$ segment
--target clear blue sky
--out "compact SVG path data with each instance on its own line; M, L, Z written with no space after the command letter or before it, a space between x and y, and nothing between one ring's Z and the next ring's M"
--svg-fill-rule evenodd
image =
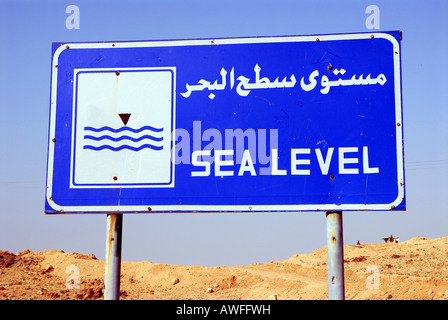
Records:
M248 0L204 1L175 0L165 1L17 1L0 0L0 249L15 252L28 248L33 251L59 249L69 252L92 253L104 260L106 228L106 215L44 215L44 204L49 110L51 42L140 40L295 35L367 32L365 8L372 3L380 8L380 31L402 30L402 74L407 201L407 212L348 212L344 214L344 243L349 244L381 241L381 237L393 234L403 241L415 236L440 237L448 235L448 81L446 75L448 68L448 1L431 1L392 0L384 1L321 1L252 1ZM308 253L325 245L325 213L202 214L125 215L123 225L123 260L196 265L236 265L285 259L297 253ZM66 8L74 4L80 9L80 29L66 29Z

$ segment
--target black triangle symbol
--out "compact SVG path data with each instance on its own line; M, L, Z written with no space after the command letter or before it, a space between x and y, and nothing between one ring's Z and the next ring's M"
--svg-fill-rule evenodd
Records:
M128 125L127 124L131 115L130 113L123 113L119 114L119 115L124 125Z

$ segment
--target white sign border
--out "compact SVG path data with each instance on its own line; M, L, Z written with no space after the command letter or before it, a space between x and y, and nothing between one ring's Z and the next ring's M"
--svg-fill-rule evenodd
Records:
M47 177L46 201L53 210L60 213L133 213L152 212L157 213L180 212L268 212L313 211L376 211L391 210L397 207L404 199L404 169L403 146L402 119L400 46L398 42L391 34L380 33L367 33L297 36L270 37L185 40L144 41L138 42L69 43L62 45L55 51L52 63L51 81L51 98ZM393 202L386 204L346 204L338 205L334 204L284 205L170 205L153 206L149 205L125 206L118 205L104 206L62 206L55 203L52 197L53 181L54 147L57 95L58 58L64 50L82 49L115 48L160 47L214 45L260 43L303 42L322 41L349 40L369 39L371 38L380 38L388 40L393 44L395 105L397 155L397 183L398 193L397 197Z

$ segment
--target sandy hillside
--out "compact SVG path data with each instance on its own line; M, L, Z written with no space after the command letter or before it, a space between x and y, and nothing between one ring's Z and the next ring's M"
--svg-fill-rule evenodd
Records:
M121 299L138 300L162 299L166 300L177 299L210 300L218 299L237 300L277 299L282 300L317 299L327 299L326 246L309 254L295 255L286 260L232 267L210 267L171 265L148 262L122 262L121 291ZM401 243L378 243L344 246L346 298L356 300L379 299L398 299L402 300L439 299L448 300L448 237L433 239L417 237ZM98 260L93 255L74 253L65 253L59 250L36 252L25 250L16 254L0 250L0 300L55 299L103 299L104 277L104 260ZM77 282L70 279L79 279L79 288L74 287Z

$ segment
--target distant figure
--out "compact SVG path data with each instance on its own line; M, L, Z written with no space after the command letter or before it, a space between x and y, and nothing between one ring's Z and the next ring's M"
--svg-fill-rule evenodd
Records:
M398 239L400 238L395 238L391 235L388 237L381 238L385 241L386 244L387 242L394 243L398 243L399 241Z
M357 244L358 245L360 245L360 241L358 239Z

